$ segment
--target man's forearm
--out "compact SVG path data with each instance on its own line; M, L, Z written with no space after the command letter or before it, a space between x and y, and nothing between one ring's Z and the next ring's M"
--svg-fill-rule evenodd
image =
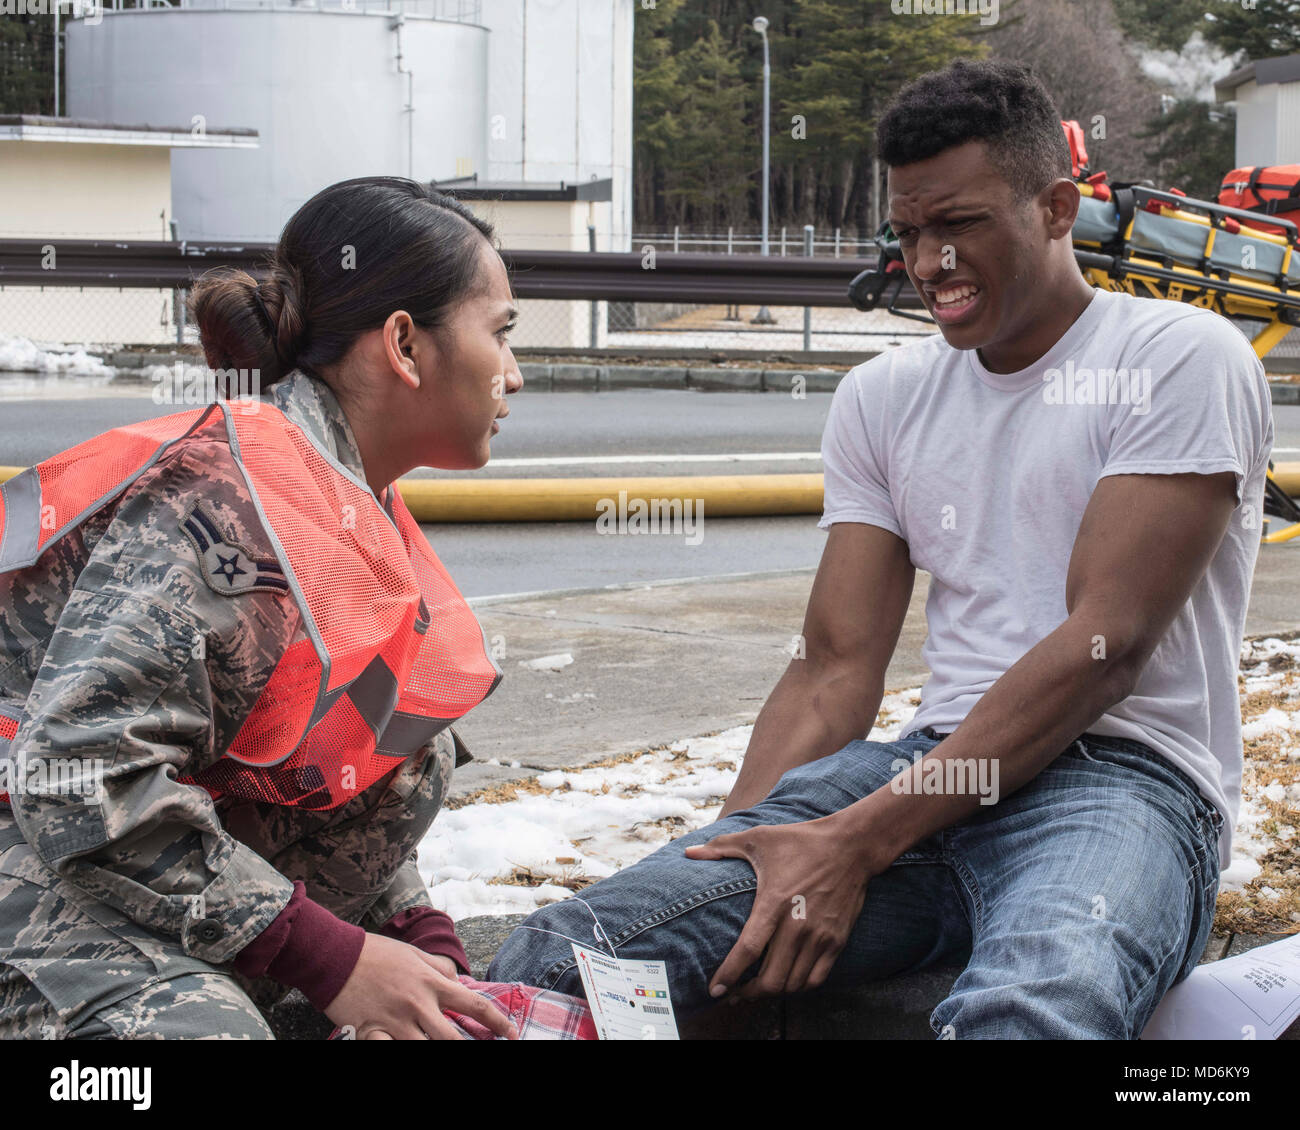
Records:
M877 716L884 688L865 686L861 669L839 664L818 664L810 659L793 660L759 713L736 783L718 817L750 806L764 799L786 770L834 753L850 742L865 737Z
M953 733L925 756L919 768L908 768L900 784L906 786L929 779L943 782L971 780L969 772L927 771L927 762L976 762L997 770L978 779L996 779L999 798L1017 790L1044 769L1103 713L1132 692L1132 668L1123 657L1092 659L1093 645L1099 633L1095 616L1087 623L1071 618L1029 651L984 694ZM924 838L976 812L982 797L975 791L895 789L892 782L832 817L853 837L869 837L881 869Z

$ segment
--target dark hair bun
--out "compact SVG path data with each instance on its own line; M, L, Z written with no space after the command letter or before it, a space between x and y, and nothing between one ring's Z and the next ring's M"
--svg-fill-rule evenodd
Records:
M384 176L356 178L326 187L301 206L284 227L260 284L246 271L229 267L214 267L194 283L189 304L210 368L258 370L261 385L266 387L298 367L323 379L347 355L361 334L381 327L394 312L403 309L420 329L434 334L443 328L460 301L487 288L482 265L485 244L492 249L495 229L461 202L411 179Z
M303 311L303 286L301 272L294 266L275 260L261 286L253 276L237 268L214 268L195 282L188 300L189 311L199 331L207 365L214 369L259 370L261 386L268 386L294 369L306 327Z

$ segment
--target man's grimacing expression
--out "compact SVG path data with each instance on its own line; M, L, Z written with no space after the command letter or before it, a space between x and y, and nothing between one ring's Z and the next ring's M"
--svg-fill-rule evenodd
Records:
M888 169L889 222L898 238L908 274L947 342L956 349L982 349L988 366L1012 372L997 360L1004 356L1028 366L1051 345L1049 339L1037 353L1022 348L1055 300L1057 262L1053 260L1052 243L1068 238L1077 207L1077 190L1067 181L1057 180L1029 200L1017 201L1012 187L990 161L987 145L978 140L949 148L928 159Z

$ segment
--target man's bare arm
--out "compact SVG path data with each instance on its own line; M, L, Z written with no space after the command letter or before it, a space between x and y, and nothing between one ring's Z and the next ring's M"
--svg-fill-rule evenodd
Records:
M927 755L927 759L999 758L1000 794L1007 795L1034 777L1111 706L1129 696L1153 651L1203 576L1220 543L1236 505L1231 472L1218 474L1120 475L1105 477L1096 486L1076 537L1066 585L1067 620L1015 663L986 693L952 734ZM872 869L893 860L924 837L973 813L979 805L978 796L896 793L887 785L831 818L842 824L841 833L871 838Z
M915 574L906 542L881 527L858 523L835 523L831 528L808 603L803 630L805 656L793 659L758 715L739 777L720 815L751 806L765 797L787 769L830 754L870 732L883 698L885 671L895 649L911 597Z

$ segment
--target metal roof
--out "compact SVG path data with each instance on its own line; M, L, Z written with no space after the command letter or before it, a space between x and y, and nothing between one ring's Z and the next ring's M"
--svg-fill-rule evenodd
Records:
M612 201L612 177L581 182L539 182L481 181L476 175L430 182L431 187L462 200L543 201Z
M174 148L258 148L258 130L247 128L207 129L199 134L184 126L130 125L49 115L10 114L0 116L0 140L84 142L108 144L168 146Z
M1216 101L1233 101L1237 88L1253 80L1261 85L1300 81L1300 53L1287 56L1270 58L1250 62L1215 83Z

